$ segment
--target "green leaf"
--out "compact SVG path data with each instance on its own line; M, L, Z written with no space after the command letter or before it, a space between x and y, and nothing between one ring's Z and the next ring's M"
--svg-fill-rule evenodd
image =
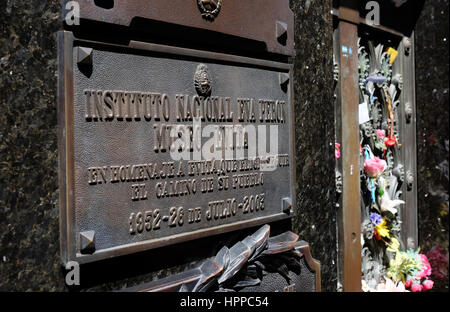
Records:
M387 149L386 145L385 144L381 139L377 139L375 142L375 148L376 148L381 151L383 151Z

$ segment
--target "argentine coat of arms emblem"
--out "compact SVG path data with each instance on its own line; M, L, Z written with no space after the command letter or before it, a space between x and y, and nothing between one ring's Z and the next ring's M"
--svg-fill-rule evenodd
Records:
M201 13L204 18L212 21L213 20L217 17L221 9L222 4L222 0L196 0Z
M206 97L210 95L211 93L211 79L209 75L207 66L204 64L199 64L194 75L194 85L197 92L200 96L204 96Z

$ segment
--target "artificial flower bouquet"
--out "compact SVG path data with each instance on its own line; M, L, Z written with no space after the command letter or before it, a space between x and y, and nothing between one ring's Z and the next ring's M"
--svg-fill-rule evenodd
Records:
M434 283L429 277L432 271L430 264L426 255L419 253L420 249L416 251L412 249L406 252L401 251L397 251L394 259L390 261L390 265L387 271L387 277L391 278L395 282L402 282L407 290L409 288L413 292L419 292L432 289L434 284Z

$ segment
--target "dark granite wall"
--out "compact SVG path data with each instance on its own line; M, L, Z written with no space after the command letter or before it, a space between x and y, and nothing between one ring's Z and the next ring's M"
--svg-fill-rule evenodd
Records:
M295 57L294 61L296 146L297 204L298 217L293 220L294 231L299 234L301 238L310 243L313 256L321 262L322 286L322 291L337 291L337 256L335 190L334 125L333 42L333 21L330 12L332 8L332 1L306 0L295 1L291 0L291 7L295 15Z
M23 1L1 0L0 5L0 161L0 291L51 291L65 289L59 266L59 241L57 160L56 115L56 72L57 68L55 31L59 29L59 1Z
M58 0L40 0L24 1L2 0L0 4L0 171L0 291L66 291L65 275L60 266L59 251L58 176L57 165L56 106L57 65L56 52L56 32L60 27ZM336 212L334 206L334 117L332 86L332 32L331 1L307 0L292 1L291 6L296 18L295 29L296 55L293 61L295 66L295 108L297 163L297 208L298 216L292 223L292 229L311 245L313 257L322 262L322 289L326 291L336 291ZM159 278L185 270L201 258L213 255L218 251L209 247L237 241L255 229L250 229L237 234L217 236L182 245L184 257L179 257L180 246L171 246L133 256L103 262L82 267L81 273L82 290L114 290ZM291 224L283 222L273 225L273 233L285 231Z
M415 35L416 45L416 70L417 124L418 152L417 156L418 184L418 202L419 242L422 252L426 253L433 269L431 278L435 281L435 290L448 290L449 216L449 178L448 174L449 146L449 29L449 0L426 0L420 17L417 22Z

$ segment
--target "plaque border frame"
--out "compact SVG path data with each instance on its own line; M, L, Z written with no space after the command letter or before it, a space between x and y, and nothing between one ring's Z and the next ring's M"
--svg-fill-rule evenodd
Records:
M291 218L296 216L295 207L296 207L295 188L296 179L295 142L293 75L293 64L285 63L207 51L203 51L130 40L128 45L113 44L76 38L71 31L62 30L57 33L58 53L58 96L57 100L58 140L58 151L59 169L58 173L59 189L60 256L62 265L66 265L70 261L76 261L80 264L126 255L224 233ZM280 213L251 219L169 236L165 238L159 238L102 249L91 254L81 254L78 250L75 230L74 165L74 112L73 108L74 96L73 48L80 43L105 47L127 49L160 53L192 58L206 59L218 62L238 64L252 67L276 70L289 74L289 86L287 90L290 102L290 109L289 113L291 137L290 148L290 186L292 210L289 214L282 212L280 198Z

